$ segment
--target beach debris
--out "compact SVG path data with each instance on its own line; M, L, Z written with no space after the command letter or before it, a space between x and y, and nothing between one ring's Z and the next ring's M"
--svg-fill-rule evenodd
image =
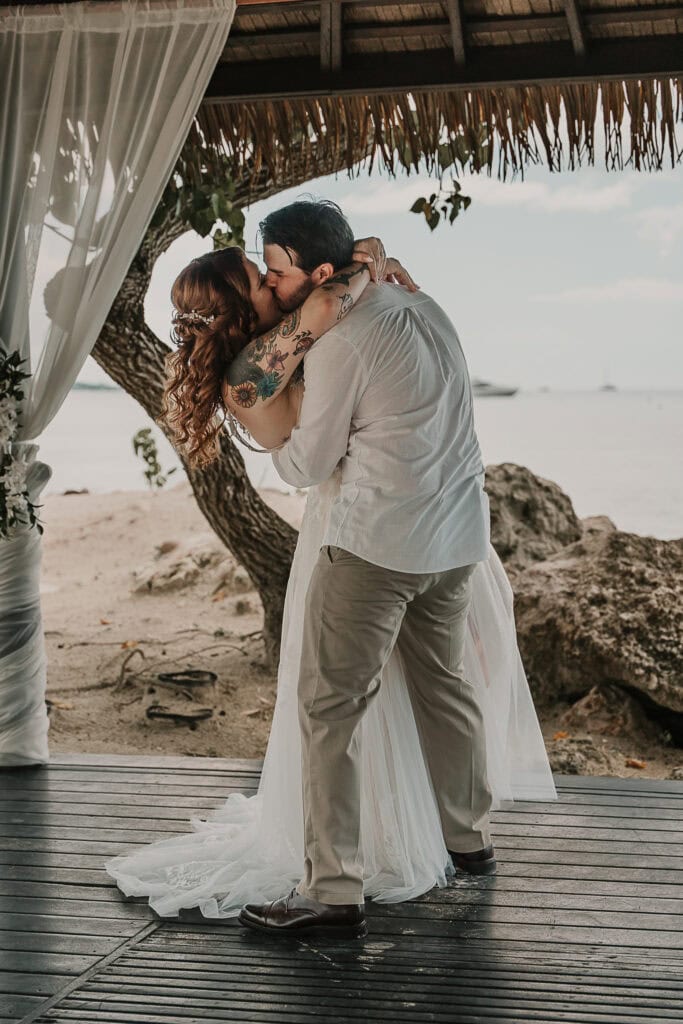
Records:
M577 730L609 736L622 736L638 742L662 742L661 729L651 720L637 699L616 686L606 683L592 687L585 695L575 702L561 716L561 723Z
M151 704L146 709L145 715L149 719L169 719L178 724L183 723L190 724L191 727L195 726L197 722L211 718L214 712L214 708L192 708L187 710L176 707L170 707L159 704Z
M173 672L163 672L157 674L157 678L161 684L171 684L184 687L191 686L215 684L218 679L217 674L209 670L191 669L186 669Z
M274 701L259 695L257 699L260 703L259 707L241 711L241 717L260 717L264 719L267 718L269 712L273 710L274 706Z
M62 701L53 698L48 700L46 697L45 703L49 714L51 709L54 708L61 710L73 710L74 705L70 702Z
M174 540L171 540L162 542L155 547L155 557L159 558L177 549L178 547L178 542Z

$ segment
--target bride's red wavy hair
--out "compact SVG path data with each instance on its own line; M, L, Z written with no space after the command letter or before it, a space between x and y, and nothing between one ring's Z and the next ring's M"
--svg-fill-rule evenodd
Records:
M195 312L216 318L210 323L174 319L171 337L178 348L165 359L167 376L163 396L162 419L169 429L175 446L191 466L207 465L219 455L219 436L225 413L222 389L230 363L252 337L256 318L250 298L250 285L240 248L230 247L194 258L178 275L171 289L172 302L177 312Z

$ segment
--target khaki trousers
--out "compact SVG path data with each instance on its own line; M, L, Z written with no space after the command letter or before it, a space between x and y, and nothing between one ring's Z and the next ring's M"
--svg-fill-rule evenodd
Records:
M404 661L411 703L437 800L446 847L459 852L471 852L490 844L489 818L492 796L487 777L484 726L475 691L463 674L463 649L474 565L433 573L406 573L380 567L338 547L322 547L307 592L298 693L301 732L305 859L303 876L297 892L330 904L363 903L363 871L360 847L360 771L359 724L379 689L382 671L396 643Z

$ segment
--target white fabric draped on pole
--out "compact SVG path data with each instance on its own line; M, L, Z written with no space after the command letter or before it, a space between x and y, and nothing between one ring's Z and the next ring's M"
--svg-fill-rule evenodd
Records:
M0 349L19 353L32 377L25 384L17 436L9 450L30 465L28 483L34 503L49 476L49 468L35 460L37 446L24 443L38 436L59 409L96 340L160 198L225 43L234 12L235 0L110 0L34 7L0 8L0 306ZM39 536L34 527L0 542L0 767L48 761L44 655L38 587L40 556Z

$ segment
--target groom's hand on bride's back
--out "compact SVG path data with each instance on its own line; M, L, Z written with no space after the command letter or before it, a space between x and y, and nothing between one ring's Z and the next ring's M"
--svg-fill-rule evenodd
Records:
M416 284L408 272L399 261L393 258L388 258L385 267L385 272L383 280L400 285L404 287L411 292L415 292L419 290L419 285Z
M353 261L367 264L372 282L377 283L388 281L405 287L412 292L419 290L419 286L414 282L411 276L398 260L386 257L386 252L381 239L373 237L354 240Z

